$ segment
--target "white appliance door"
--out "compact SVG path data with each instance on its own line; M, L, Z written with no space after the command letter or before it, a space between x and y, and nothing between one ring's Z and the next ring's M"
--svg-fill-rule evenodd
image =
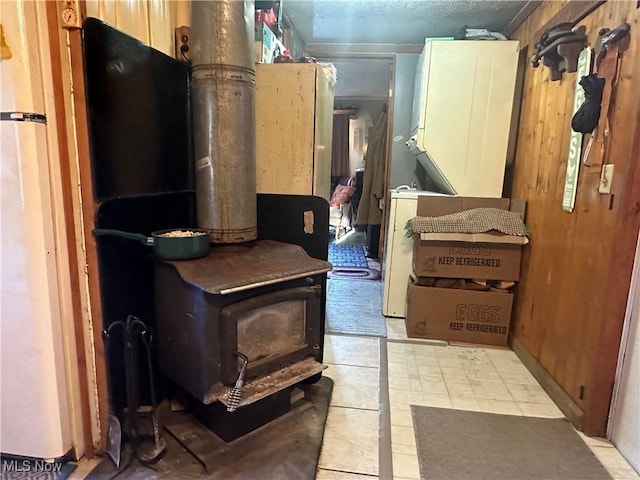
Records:
M387 232L383 303L383 316L404 318L406 313L408 282L412 270L413 250L413 240L405 236L405 224L416 215L418 196L431 195L441 196L442 194L432 192L415 190L405 190L401 191L391 190L389 226Z
M0 109L3 113L0 123L1 162L0 223L2 234L0 238L0 346L1 350L0 385L0 451L5 454L50 459L56 459L66 454L72 446L63 347L53 225L46 124L16 120L25 116L15 112L44 113L44 97L41 75L37 2L7 2L2 7L13 21L3 24L5 40L11 51L11 58L3 58L0 73L2 88Z
M519 52L518 41L472 41L429 42L423 68L421 103L422 107L415 148L424 153L418 159L439 187L448 192L466 196L489 197L501 198L509 138Z

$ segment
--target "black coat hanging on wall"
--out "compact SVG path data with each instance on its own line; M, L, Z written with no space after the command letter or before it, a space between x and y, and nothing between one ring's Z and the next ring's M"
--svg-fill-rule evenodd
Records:
M583 76L579 82L585 93L585 101L576 112L572 119L571 125L573 130L579 133L590 133L594 130L598 123L600 115L602 98L605 82L605 78L600 78L595 74L590 74L586 76Z

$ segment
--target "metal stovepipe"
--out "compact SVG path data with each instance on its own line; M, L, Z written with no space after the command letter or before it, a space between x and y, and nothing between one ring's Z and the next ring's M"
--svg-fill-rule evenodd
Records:
M211 241L218 243L235 243L255 240L257 236L255 136L255 55L254 36L255 14L253 1L226 0L192 1L191 12L192 93L191 100L193 121L196 185L197 217L198 227L209 230Z

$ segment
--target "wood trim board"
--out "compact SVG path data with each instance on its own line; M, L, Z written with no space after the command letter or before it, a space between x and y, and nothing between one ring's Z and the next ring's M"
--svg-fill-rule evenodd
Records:
M58 143L58 154L60 158L60 170L63 181L62 185L63 207L65 214L66 247L68 251L69 275L71 289L72 309L74 318L73 327L75 340L79 381L80 405L82 424L84 435L83 449L86 457L91 458L95 456L95 450L91 437L91 425L90 398L88 384L88 374L84 332L82 321L82 303L80 299L80 279L77 263L79 253L77 249L75 227L73 223L74 213L72 187L71 160L68 149L69 134L66 121L58 121L57 125ZM49 53L51 57L52 75L56 83L63 84L63 77L61 51L58 34L60 30L57 2L47 2L47 20L50 37ZM57 112L65 112L65 102L63 89L56 89L53 98Z
M69 30L69 40L71 71L73 86L73 98L75 117L77 148L79 164L82 204L82 217L88 220L84 222L85 251L87 267L88 286L90 299L95 362L96 392L98 410L97 414L100 439L98 450L105 450L107 443L107 414L109 410L109 397L107 385L106 357L102 334L103 327L102 308L98 267L98 258L96 241L92 233L93 223L97 209L93 194L94 190L90 159L88 120L86 101L82 36L82 30Z
M564 391L553 379L531 354L527 351L517 338L511 338L511 348L521 361L551 398L574 426L579 430L583 430L584 418L584 413L579 407Z

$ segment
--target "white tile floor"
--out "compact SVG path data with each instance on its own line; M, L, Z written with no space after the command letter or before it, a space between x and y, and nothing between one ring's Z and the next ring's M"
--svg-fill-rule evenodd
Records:
M318 480L379 477L379 433L381 417L380 412L380 339L372 337L360 337L328 335L325 339L325 349L324 362L328 367L324 374L334 380L334 385L319 464ZM360 474L353 476L342 476L346 474Z
M329 367L326 372L335 382L319 465L317 480L348 480L386 478L382 472L392 472L393 480L411 480L420 478L410 404L506 414L553 418L564 416L510 349L485 347L451 346L445 343L407 339L403 319L387 319L388 338L381 340L377 338L327 335L325 346L325 362ZM640 478L607 439L588 438L580 435L615 480ZM391 439L385 438L383 433L390 423ZM388 392L380 391L380 385L388 385ZM392 463L392 468L381 463L381 459ZM386 369L379 364L387 357ZM391 455L385 455L385 448L390 449ZM388 411L383 407L388 402Z
M420 478L410 404L496 413L543 417L563 417L561 412L515 355L509 349L451 346L445 343L407 339L403 319L387 319L388 338L327 335L325 343L325 364L329 365L325 375L335 380L316 480L367 480L375 479L412 480ZM621 455L606 439L589 438L579 434L615 480L640 480L638 476ZM95 464L84 460L69 480L81 480Z

